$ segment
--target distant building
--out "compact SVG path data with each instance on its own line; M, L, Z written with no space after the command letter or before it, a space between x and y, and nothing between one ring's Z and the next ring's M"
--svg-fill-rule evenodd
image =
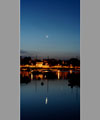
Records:
M45 68L49 68L49 67L48 63L45 63L45 64L42 62L36 62L36 67Z
M70 68L73 68L73 66L74 65L70 64Z
M43 62L36 62L36 67L42 67L43 66Z

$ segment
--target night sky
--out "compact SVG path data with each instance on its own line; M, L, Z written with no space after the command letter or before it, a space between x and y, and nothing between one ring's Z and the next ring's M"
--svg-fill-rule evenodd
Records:
M73 57L80 57L80 0L21 0L20 7L20 43L21 55L24 56L33 56L33 57L37 56L42 58L46 58L48 56L52 58L56 58L65 59Z

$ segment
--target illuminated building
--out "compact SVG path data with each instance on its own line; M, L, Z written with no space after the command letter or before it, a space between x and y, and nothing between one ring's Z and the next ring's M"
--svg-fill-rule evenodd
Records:
M43 66L43 62L36 62L36 67L42 67Z

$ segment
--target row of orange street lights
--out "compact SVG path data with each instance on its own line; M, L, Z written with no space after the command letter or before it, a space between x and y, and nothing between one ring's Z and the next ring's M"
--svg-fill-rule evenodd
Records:
M21 68L27 67L32 68L71 68L80 69L80 66L74 66L76 67L72 66L72 64L69 65L71 66L60 66L62 65L51 66L51 67L47 65L38 66L32 65L20 65Z

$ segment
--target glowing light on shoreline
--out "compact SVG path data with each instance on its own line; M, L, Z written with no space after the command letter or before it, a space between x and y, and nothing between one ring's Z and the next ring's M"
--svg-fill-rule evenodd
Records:
M60 70L58 70L58 81L60 78Z
M72 70L70 70L70 74L72 74Z
M31 74L31 80L33 80L33 74Z

